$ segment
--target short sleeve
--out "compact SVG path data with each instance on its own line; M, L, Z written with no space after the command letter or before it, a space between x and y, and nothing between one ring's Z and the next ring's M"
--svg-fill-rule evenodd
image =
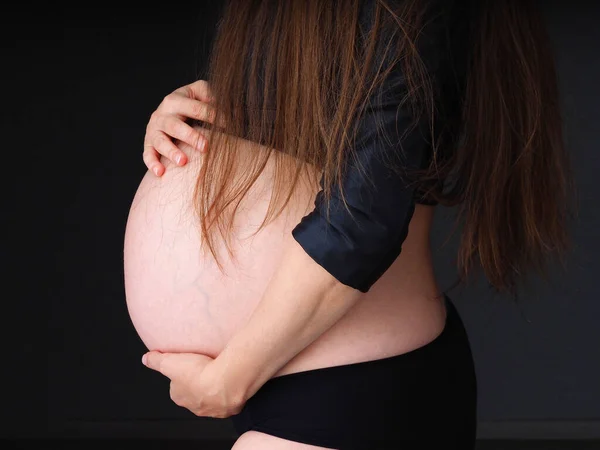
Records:
M399 148L383 140L376 130L375 121L376 114L382 117L384 126L391 129L409 126L410 118L406 111L396 111L396 105L383 105L376 110L367 112L360 125L360 140L364 143L357 156L365 174L362 174L355 165L348 164L342 181L346 202L352 215L346 210L337 186L333 187L328 221L323 189L318 192L315 199L315 207L292 231L293 238L301 245L308 255L339 281L362 292L367 292L391 265L400 253L415 206L414 191L404 179L390 169L382 156L384 152L398 152ZM416 131L407 135L403 142L406 153L405 164L419 167L428 148L426 143Z
M339 281L364 293L368 291L393 263L399 255L408 232L408 226L415 210L415 191L411 184L388 165L390 160L399 162L407 168L420 168L428 160L431 147L425 127L419 125L409 130L414 121L409 104L399 106L407 91L399 64L384 82L382 95L377 102L373 99L374 106L366 110L358 125L357 144L357 158L366 175L366 179L355 164L347 163L342 181L345 198L352 215L345 208L337 186L333 186L328 222L323 189L317 193L313 209L292 231L293 236L311 258ZM388 137L384 139L377 130L377 121L383 126ZM430 62L436 60L435 48L429 47Z

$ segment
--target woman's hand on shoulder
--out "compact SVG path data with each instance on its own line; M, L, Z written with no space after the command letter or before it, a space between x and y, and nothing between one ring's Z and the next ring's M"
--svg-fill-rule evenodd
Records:
M192 147L204 153L206 145L206 136L199 130L186 123L186 120L191 119L212 123L214 116L213 99L207 81L199 80L191 84L182 87L167 95L152 114L148 123L144 140L143 162L156 176L162 176L166 169L160 161L160 154L180 166L185 165L188 160L186 154L180 150L174 141L175 139L187 144Z

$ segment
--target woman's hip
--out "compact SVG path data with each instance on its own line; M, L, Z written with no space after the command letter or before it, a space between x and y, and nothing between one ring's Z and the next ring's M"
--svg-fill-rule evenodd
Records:
M475 442L476 412L476 382L473 361L467 335L459 315L451 301L446 297L447 314L444 329L436 339L410 352L382 359L292 373L271 379L248 401L240 414L231 418L239 434L252 430L307 444L340 449L369 448L395 448L403 443L412 442L412 447L443 441L447 446L455 442L464 449Z

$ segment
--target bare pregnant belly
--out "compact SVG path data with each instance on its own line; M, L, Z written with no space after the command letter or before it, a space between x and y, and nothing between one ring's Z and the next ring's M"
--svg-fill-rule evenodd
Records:
M291 231L312 208L317 187L303 184L281 216L252 237L265 216L271 191L271 165L267 168L241 205L235 221L234 248L236 260L231 262L223 246L219 252L226 274L220 272L211 255L203 255L200 250L199 225L192 208L192 194L202 155L186 147L189 161L185 167L178 167L162 159L168 170L160 179L149 172L143 177L131 205L124 240L124 270L127 307L134 327L148 349L169 352L194 352L217 357L234 333L250 318L281 258L284 245L292 238ZM437 297L438 291L431 266L428 235L433 208L418 205L401 255L387 272L340 321L282 368L276 375L317 368L377 359L409 351L431 341L442 331L445 315L443 304Z

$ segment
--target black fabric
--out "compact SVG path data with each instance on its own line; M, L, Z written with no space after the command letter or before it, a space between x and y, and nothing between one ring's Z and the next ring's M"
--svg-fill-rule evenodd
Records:
M230 417L239 435L251 430L306 444L344 450L430 449L437 448L466 450L476 448L477 382L471 350L464 326L457 310L446 295L447 316L445 328L437 338L416 350L389 358L293 373L270 379L248 400L240 414Z
M432 148L427 124L421 123L400 140L403 134L414 121L409 106L398 107L406 92L405 78L399 64L385 80L381 97L374 95L372 107L368 109L358 125L357 152L360 165L367 173L363 177L356 162L348 162L342 181L345 195L351 214L345 208L337 186L333 190L328 221L323 191L319 191L315 200L315 207L292 231L293 237L316 262L342 283L366 293L391 265L400 253L416 203L435 204L433 200L425 198L414 189L414 184L391 169L389 161L399 163L407 169L424 168L431 158ZM423 30L419 43L419 51L436 88L440 90L438 129L436 131L447 148L455 144L453 138L460 123L461 77L465 73L468 15L460 9L465 3L446 0L435 2L429 12L430 20ZM375 1L367 0L361 20L367 20ZM382 122L390 139L382 139L376 128L377 122ZM445 147L442 152L452 151Z

